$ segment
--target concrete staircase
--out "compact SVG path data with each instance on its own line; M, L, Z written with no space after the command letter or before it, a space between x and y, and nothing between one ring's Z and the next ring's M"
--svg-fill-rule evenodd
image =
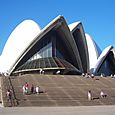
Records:
M115 80L114 78L106 77L100 78L102 77L94 78L85 78L80 76L72 75L45 75L31 74L27 74L29 75L15 76L10 77L10 80L15 94L14 95L14 106L84 106L103 105L115 105ZM31 85L34 84L34 86L40 86L41 90L45 93L36 94L32 94L24 95L22 92L22 86L26 83L24 82L28 82L30 86ZM88 90L91 90L92 92L93 100L89 101L88 102L87 95ZM104 90L102 91L106 92L107 96L106 98L100 98L100 94L99 96L101 90ZM3 83L5 81L3 88L4 90L3 92L7 91L6 90L5 86L6 87L9 81L6 82L6 80L7 79L3 79ZM7 100L6 100L5 96L3 96L4 104L4 106L8 106ZM18 101L19 104L18 105L16 101Z

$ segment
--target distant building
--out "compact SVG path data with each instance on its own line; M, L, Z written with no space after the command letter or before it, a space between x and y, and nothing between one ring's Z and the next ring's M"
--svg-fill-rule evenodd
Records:
M7 42L0 57L0 72L2 73L6 73L9 75L13 75L22 73L32 73L37 72L41 74L40 71L41 70L46 74L57 74L57 71L61 72L58 74L77 74L88 73L92 73L95 75L101 75L101 73L105 73L103 74L108 75L115 73L114 69L115 67L114 60L111 55L113 47L114 46L109 46L102 52L95 42L90 36L90 35L87 34L86 35L81 22L76 22L69 25L67 25L67 23L63 16L58 16L45 27L41 30L38 24L32 20L26 20L24 21L16 27L9 37ZM112 65L110 64L114 65L114 67Z

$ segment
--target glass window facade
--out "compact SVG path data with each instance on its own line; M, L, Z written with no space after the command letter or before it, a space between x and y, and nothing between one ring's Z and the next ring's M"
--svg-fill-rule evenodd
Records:
M28 60L30 61L35 60L41 58L52 57L52 42L49 43L41 49L33 56Z

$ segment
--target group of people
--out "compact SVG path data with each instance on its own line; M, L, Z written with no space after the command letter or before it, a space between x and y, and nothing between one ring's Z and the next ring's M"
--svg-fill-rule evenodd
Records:
M94 78L94 74L86 73L82 73L82 76L88 78Z
M113 76L111 73L111 78L115 78L115 73Z
M40 87L38 86L34 87L33 83L31 86L26 82L23 86L22 88L23 92L23 94L35 94L35 93L39 94L40 92Z
M91 90L89 90L88 93L88 99L89 101L93 100ZM107 94L102 91L100 93L100 97L103 98L107 97Z

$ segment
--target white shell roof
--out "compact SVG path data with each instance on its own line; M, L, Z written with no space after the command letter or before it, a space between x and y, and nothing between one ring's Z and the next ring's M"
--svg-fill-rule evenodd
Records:
M2 53L0 60L0 72L9 72L10 70L22 54L26 49L28 46L36 37L40 32L40 28L38 24L32 20L25 20L17 26L11 34L8 39Z
M85 33L87 34L85 34L88 48L89 58L89 63L90 67L89 65L90 69L93 69L94 68L96 63L97 63L97 60L99 56L98 53L99 55L98 50L95 43L89 34Z
M74 22L74 23L68 25L68 26L71 32L72 31L76 28L74 27L78 27L76 26L79 25L81 22L79 20L78 22Z
M77 49L77 47L74 40L73 36L71 34L67 24L63 16L60 15L57 17L46 26L42 29L35 39L31 42L30 43L27 48L25 52L24 51L23 55L20 56L19 60L15 63L13 67L10 71L10 74L16 66L30 50L41 38L51 30L53 29L57 29L57 27L61 27L60 28L65 30L62 32L66 33L66 35L65 39L69 39L66 41L70 42L67 44L73 44L68 46L72 48L72 49L76 49L77 50L72 50L71 52L72 56L73 54L76 60L77 63L77 61L80 63L78 63L81 68L81 62Z
M109 45L111 46L106 47L103 51L99 57L95 66L95 68L93 72L94 73L96 73L100 67L106 57L110 51L113 47L114 46Z

